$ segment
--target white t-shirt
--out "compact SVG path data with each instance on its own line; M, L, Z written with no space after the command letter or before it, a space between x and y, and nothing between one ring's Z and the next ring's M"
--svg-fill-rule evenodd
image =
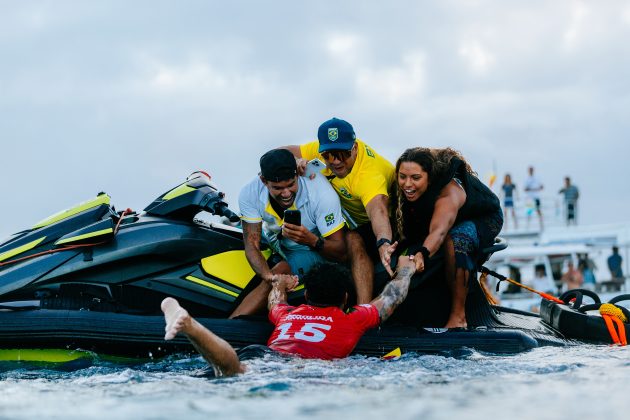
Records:
M554 294L557 292L557 288L554 282L551 278L546 275L542 277L535 277L531 280L530 285L531 287L540 292L550 293Z
M339 197L325 177L318 173L313 180L306 177L298 176L298 191L294 202L290 209L298 209L301 213L301 224L315 234L322 237L326 237L343 228L345 221L342 215ZM258 176L242 188L239 197L239 204L241 220L245 223L263 223L263 230L274 249L277 244L277 236L281 231L283 221L270 204L270 198L268 189L262 182ZM311 250L308 246L299 244L283 236L280 243L283 250Z
M524 188L526 193L528 197L535 200L540 198L539 193L543 187L540 181L533 175L527 177Z

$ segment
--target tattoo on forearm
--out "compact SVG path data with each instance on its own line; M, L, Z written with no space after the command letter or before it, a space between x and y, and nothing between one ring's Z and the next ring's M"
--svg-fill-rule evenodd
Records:
M382 306L379 310L379 315L382 322L389 318L397 307L404 301L407 296L410 280L415 271L412 268L404 267L399 270L397 276L390 282L386 285L380 297L382 301Z
M261 225L251 225L244 222L243 232L246 255L251 267L257 275L262 276L270 271L267 262L262 255L259 249L261 238Z
M281 290L276 283L274 283L268 299L268 310L270 310L276 305L287 301L287 297L286 290Z

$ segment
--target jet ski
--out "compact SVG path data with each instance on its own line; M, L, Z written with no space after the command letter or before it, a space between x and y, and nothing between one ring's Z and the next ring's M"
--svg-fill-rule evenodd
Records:
M273 328L263 315L227 319L246 294L260 282L246 260L239 219L206 172L196 172L179 185L162 194L139 213L131 210L117 211L105 193L69 209L60 212L0 242L0 360L63 360L83 352L115 357L146 358L194 350L184 337L164 342L164 322L159 303L167 296L174 297L205 326L238 348L252 344L265 344ZM408 297L388 322L366 334L354 350L360 354L381 356L396 348L406 352L441 352L467 348L490 353L514 353L545 345L566 345L576 342L555 325L535 314L490 305L477 280L477 273L473 273L466 310L469 327L465 330L447 331L439 327L445 323L451 304L437 257L434 268L414 277ZM303 285L288 296L291 304L303 303ZM503 241L484 251L484 258L506 246ZM271 249L263 244L265 258L273 258ZM386 284L381 276L377 286Z

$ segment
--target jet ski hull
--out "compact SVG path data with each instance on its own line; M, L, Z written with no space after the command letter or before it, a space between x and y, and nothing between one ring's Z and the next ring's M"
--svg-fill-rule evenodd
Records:
M177 353L190 352L194 350L186 338L181 336L169 341L164 340L164 320L162 316L133 315L104 312L38 309L32 310L0 312L0 349L51 349L82 350L109 355L143 359ZM366 333L355 349L355 353L373 356L381 356L398 347L404 352L433 353L451 351L466 348L485 352L501 354L522 352L548 343L542 343L526 331L508 328L498 329L482 327L470 330L435 333L416 327L387 325ZM205 326L237 348L253 344L265 344L273 328L265 319L240 319L196 318Z

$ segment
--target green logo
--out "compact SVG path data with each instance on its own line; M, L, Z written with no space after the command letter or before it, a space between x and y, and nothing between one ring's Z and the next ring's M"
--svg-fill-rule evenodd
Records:
M335 222L335 218L333 213L331 213L327 215L326 214L325 219L326 225L329 226Z
M352 199L352 195L344 188L340 188L339 193L340 191L340 194L344 196L344 197L348 199Z
M334 142L335 141L338 139L338 129L336 128L329 128L328 131L328 136L329 140Z
M374 153L367 147L364 149L366 150L366 154L370 157L374 158Z

